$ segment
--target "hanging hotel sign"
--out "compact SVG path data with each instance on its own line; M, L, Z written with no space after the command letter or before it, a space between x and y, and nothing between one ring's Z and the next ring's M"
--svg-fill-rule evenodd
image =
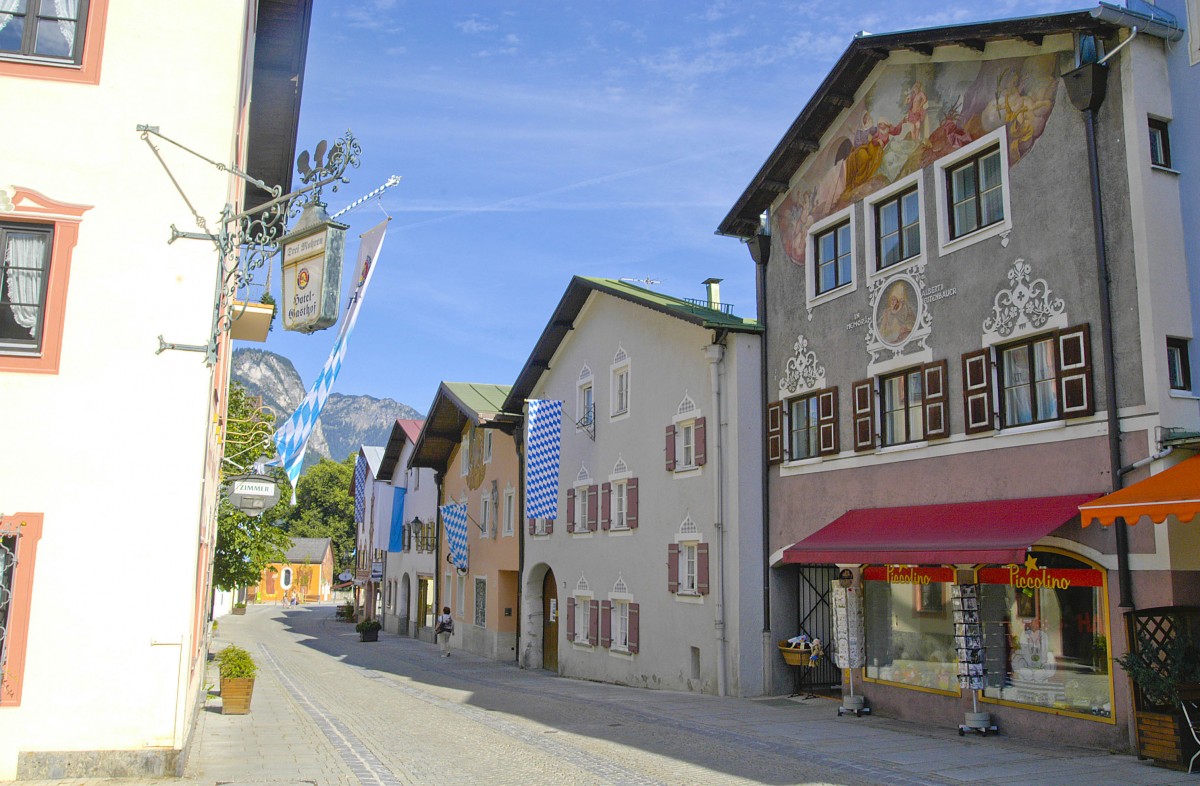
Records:
M306 206L294 228L280 240L282 251L282 303L283 323L286 330L310 333L333 326L338 319L346 225L335 222L328 216L321 201L313 201Z
M249 474L231 478L227 486L226 497L237 510L249 516L258 516L279 502L280 493L278 484L274 478L264 475Z
M979 583L1009 585L1021 589L1051 589L1058 590L1079 587L1102 587L1104 578L1102 571L1087 569L1054 569L1040 568L1030 569L1016 564L997 568L983 568L978 571Z
M870 566L863 568L863 580L882 581L895 584L914 584L921 585L935 583L950 583L954 581L954 569L947 567L928 567L889 565L885 566Z

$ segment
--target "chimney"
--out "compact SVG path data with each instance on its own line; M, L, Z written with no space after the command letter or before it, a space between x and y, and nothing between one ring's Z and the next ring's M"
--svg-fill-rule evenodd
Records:
M714 278L708 278L703 283L707 289L707 293L708 307L714 309L719 309L721 304L720 297L720 289L719 284L724 279Z

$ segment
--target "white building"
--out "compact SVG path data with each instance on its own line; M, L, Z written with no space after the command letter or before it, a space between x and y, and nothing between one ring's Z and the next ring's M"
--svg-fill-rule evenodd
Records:
M213 231L222 208L266 201L228 173L151 136L179 189L136 127L145 123L216 161L234 164L289 190L311 1L81 0L71 3L28 0L0 15L0 93L11 108L3 123L9 144L0 175L0 428L5 444L0 458L0 779L173 774L179 769L203 692L230 339L225 331L215 337L216 364L206 366L204 353L158 350L159 340L205 346L213 336L214 289L221 263L209 240L167 243L173 225L191 232Z

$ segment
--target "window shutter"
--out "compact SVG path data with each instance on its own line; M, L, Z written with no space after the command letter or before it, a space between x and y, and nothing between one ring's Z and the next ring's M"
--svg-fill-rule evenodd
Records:
M695 420L695 427L694 436L695 444L694 448L695 462L696 466L704 466L706 463L706 417L700 417Z
M667 564L668 584L668 591L673 594L677 593L679 588L679 560L680 548L679 544L673 543L668 545L668 560Z
M922 369L925 399L923 404L925 439L947 438L950 434L948 418L947 395L947 360L942 360L924 365Z
M638 526L638 510L639 506L638 497L638 478L632 478L627 481L626 487L627 499L627 509L626 518L627 526L631 529L636 529Z
M783 459L783 409L784 405L782 401L775 401L768 404L766 412L767 422L766 426L767 454L768 465L779 464Z
M600 510L601 508L600 521L601 529L606 531L610 529L611 523L611 502L612 492L611 483L605 482L601 487Z
M699 543L696 547L696 554L697 590L701 595L705 595L709 594L709 543Z
M611 629L612 605L611 601L606 600L600 602L600 647L609 648L612 640Z
M536 534L536 518L528 518L528 531L531 536Z
M554 525L554 519L545 519L545 534L549 535L553 533Z
M628 622L628 648L631 653L637 653L639 650L639 629L640 605L635 603L629 603Z
M665 439L666 471L674 471L676 466L675 425L666 426Z
M875 450L875 405L874 384L873 380L869 379L854 383L852 390L854 437L854 448L856 452Z
M833 387L817 392L818 420L818 456L835 455L839 452L838 395L838 387Z
M1090 329L1086 324L1059 331L1057 359L1059 366L1060 405L1063 417L1067 418L1091 415L1095 413L1095 403L1093 393L1093 371L1090 356ZM1116 402L1108 402L1109 407L1116 406Z
M599 610L600 606L599 602L592 599L589 603L588 636L588 643L592 646L597 646L599 639L599 629L600 615Z
M567 638L570 641L574 641L576 637L575 634L575 607L576 601L574 597L567 597L567 612L566 616Z
M986 348L981 350L964 354L962 360L963 397L965 422L964 433L973 434L994 430L991 350Z
M584 492L587 500L587 521L588 531L593 532L597 531L598 517L599 488L595 485L591 485L584 488Z
M566 491L567 511L567 530L569 534L575 532L575 506L576 502L574 489L569 489Z

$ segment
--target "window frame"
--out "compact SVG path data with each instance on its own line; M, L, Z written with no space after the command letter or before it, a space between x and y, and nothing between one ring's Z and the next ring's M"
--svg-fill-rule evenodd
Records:
M995 346L995 353L997 368L997 399L1001 428L1008 429L1064 420L1059 384L1060 380L1059 367L1057 333L1050 333L1026 337L1018 341L1003 344ZM1030 378L1026 384L1030 393L1029 405L1031 420L1022 422L1010 422L1008 415L1008 390L1018 385L1008 386L1006 379L1008 353L1022 348L1026 350L1026 356L1030 371ZM1051 345L1054 355L1054 375L1048 380L1039 380L1034 378L1035 359L1033 350L1035 345L1047 342ZM1054 393L1054 414L1049 417L1041 418L1037 416L1038 406L1038 382L1051 382Z
M483 464L491 464L493 453L493 431L489 429L485 429L483 432L483 437L484 441L483 446Z
M99 85L109 0L81 0L80 18L77 24L76 48L79 56L70 59L7 52L0 54L0 77L7 76L92 85ZM82 44L78 32L82 30Z
M995 157L1000 167L1004 166L998 145L973 154L965 159L945 168L946 185L948 197L947 212L949 223L949 233L951 240L957 240L1004 221L1003 189L1004 185L1003 171L1001 172L1000 183L990 188L984 188L982 182L983 162ZM954 181L956 174L969 168L973 171L974 189L970 196L956 200ZM974 226L961 232L956 226L956 208L969 200L974 201ZM1002 215L985 223L983 195L1000 190Z
M1009 164L1009 150L1006 126L1002 126L994 131L957 150L934 163L934 178L938 216L938 251L942 256L1011 231L1012 223L1011 186ZM957 236L951 236L952 210L950 180L952 172L973 158L981 158L998 147L1000 155L1000 185L1003 215L1000 220Z
M1171 390L1189 393L1192 389L1192 381L1189 352L1189 339L1174 337L1166 337L1167 355L1168 383ZM1172 364L1171 360L1174 355L1177 359L1175 367L1178 371L1178 383L1175 375L1172 371Z
M15 11L7 12L11 17L22 17L23 32L20 51L0 51L0 58L49 65L78 67L82 61L86 37L89 0L78 0L78 13L75 19L65 19L77 26L71 54L66 56L39 54L35 51L41 20L62 21L59 17L50 16L42 11L45 4L53 5L52 0L27 0L26 10L21 14Z
M486 623L487 611L486 607L487 597L487 576L475 576L473 584L473 624L479 627L486 627ZM483 589L482 594L480 590L481 585Z
M54 225L29 222L11 222L0 219L0 317L4 317L1 310L7 309L11 312L12 306L3 304L6 298L11 297L6 274L8 267L6 260L9 233L40 236L44 246L40 270L40 286L34 304L22 304L36 308L36 318L31 338L27 341L22 339L0 337L0 352L12 355L40 355L44 341L48 291L50 284L50 272L53 261L54 239Z
M857 290L859 283L857 259L858 255L858 216L853 204L814 223L808 230L805 240L806 256L810 256L813 261L811 272L806 271L804 276L806 301L806 307L810 312L815 306L839 298ZM817 253L816 238L832 228L849 220L850 230L850 280L845 284L823 292L817 292Z
M921 173L917 172L913 175L905 178L873 199L867 206L867 213L869 232L872 241L870 245L870 269L872 278L884 274L889 275L901 269L924 261L926 244L924 234L925 222ZM885 264L882 246L883 236L883 223L880 216L882 208L894 202L897 206L900 222L897 234L903 252L905 227L910 225L903 224L903 206L905 198L911 195L915 197L916 208L917 250L889 264Z
M630 404L631 362L627 359L612 367L610 376L611 396L611 408L610 417L616 419L629 415ZM624 387L622 388L621 380L624 380Z
M610 525L610 530L624 531L630 529L628 522L628 478L623 478L611 481L612 505Z
M0 655L4 658L0 665L0 707L20 706L21 702L27 648L31 601L38 546L43 530L43 514L22 512L0 517L0 537L15 537L17 557L13 566L6 632L0 640Z
M631 601L629 597L610 594L609 598L610 608L610 638L609 649L621 653L630 653L629 644L629 610Z
M577 646L590 648L593 646L590 641L591 604L594 599L594 593L577 591L571 596L574 601L574 615L572 631L574 635L573 643Z
M484 490L481 494L480 520L479 524L480 536L482 538L487 537L492 527L491 517L490 513L491 501L490 491Z
M820 445L820 403L818 390L791 398L786 400L786 408L787 438L785 442L785 451L784 462L792 462L818 458L821 454ZM811 409L810 415L807 419L808 425L805 429L805 446L813 448L802 456L796 455L796 424L795 412L797 405L806 405L806 410Z
M1150 162L1152 166L1167 169L1172 169L1172 160L1168 120L1155 117L1148 117L1148 123ZM1155 135L1157 131L1159 141L1158 148L1160 156L1157 161L1155 157Z
M504 495L504 520L502 533L506 537L513 536L515 532L516 502L516 494L515 490L510 488L505 490Z
M884 448L910 444L918 444L926 441L924 413L925 409L925 390L923 366L914 366L878 377L879 403L879 434L880 446ZM888 414L902 410L904 414L905 435L903 439L888 441ZM904 384L903 398L905 402L902 408L888 408L888 393L889 387L888 383L896 380L902 380ZM909 383L914 376L919 380L921 387L921 398L914 404L909 389ZM911 432L915 413L920 429L920 436L914 437Z
M698 565L698 540L679 541L679 584L678 595L699 596Z
M819 231L813 233L813 279L814 294L819 297L833 292L852 283L854 278L854 247L853 228L849 217ZM833 238L833 257L827 261L821 257L821 250L824 239ZM830 266L834 269L834 283L827 288L822 288L822 272ZM843 258L846 262L847 272L846 280L841 280ZM841 244L843 230L848 247L843 250Z
M466 574L457 574L455 584L455 616L460 619L464 619L465 608Z

